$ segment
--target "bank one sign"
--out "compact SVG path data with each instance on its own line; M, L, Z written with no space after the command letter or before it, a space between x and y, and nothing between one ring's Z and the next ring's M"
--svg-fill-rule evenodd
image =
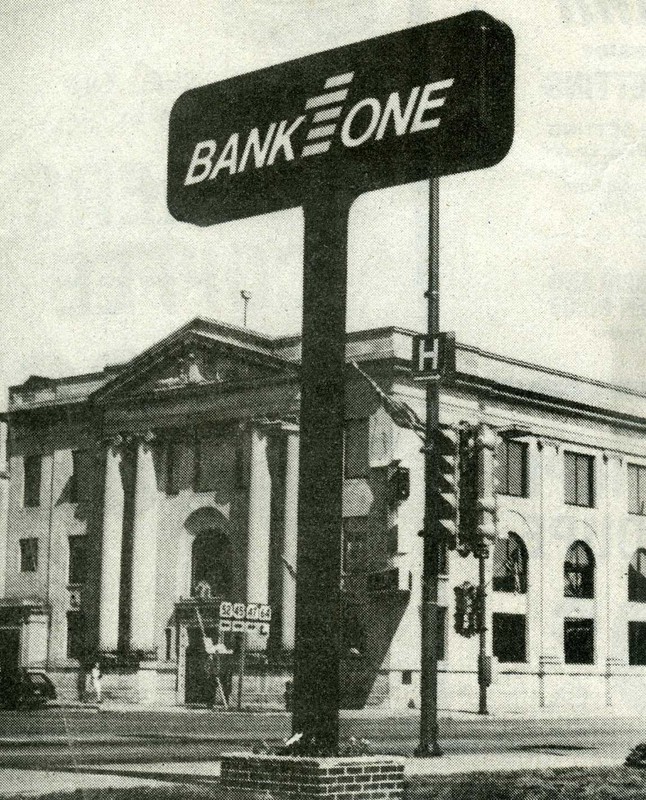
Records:
M170 119L168 182L168 206L175 219L205 225L306 204L320 192L339 190L356 196L364 191L494 165L506 155L513 138L514 39L509 27L484 13L476 11L321 53L187 91L175 102Z

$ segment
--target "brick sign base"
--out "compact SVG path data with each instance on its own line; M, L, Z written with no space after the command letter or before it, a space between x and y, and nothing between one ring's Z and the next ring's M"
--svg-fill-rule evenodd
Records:
M221 757L221 787L229 798L245 800L275 798L279 800L291 800L297 797L301 800L357 800L402 800L404 787L404 762L385 756L309 757L266 755L226 754Z

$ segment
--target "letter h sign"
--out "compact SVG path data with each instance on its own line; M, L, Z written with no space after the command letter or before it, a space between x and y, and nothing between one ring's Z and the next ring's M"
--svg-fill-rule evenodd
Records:
M419 379L431 376L448 376L456 371L455 332L438 333L434 338L427 335L416 335L413 340L412 372L415 379Z

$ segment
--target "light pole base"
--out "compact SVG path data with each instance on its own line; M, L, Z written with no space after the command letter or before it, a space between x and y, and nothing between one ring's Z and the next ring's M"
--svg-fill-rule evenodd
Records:
M443 755L443 752L438 743L431 743L422 745L420 744L415 750L413 754L416 757L439 757Z

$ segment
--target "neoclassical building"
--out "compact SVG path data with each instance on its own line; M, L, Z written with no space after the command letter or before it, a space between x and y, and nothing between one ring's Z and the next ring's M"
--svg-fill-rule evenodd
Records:
M0 660L5 668L19 665L48 672L63 698L82 695L89 664L101 660L106 699L165 705L214 701L214 665L204 646L219 645L221 685L230 702L236 703L242 636L217 622L221 600L271 607L271 623L255 625L245 636L242 704L282 704L294 643L299 437L299 337L272 337L199 317L126 363L96 373L60 378L34 376L10 389L6 449L0 455ZM495 660L490 709L609 707L618 710L646 705L646 395L458 344L456 376L442 389L441 420L445 425L486 424L497 433L497 540L486 565L488 646ZM424 415L424 386L411 378L412 331L385 328L348 334L342 586L343 702L346 707L411 708L419 705L420 590L424 486L420 435L391 414L383 394ZM441 565L440 708L476 710L478 638L457 633L455 587L479 581L477 561L449 550Z

